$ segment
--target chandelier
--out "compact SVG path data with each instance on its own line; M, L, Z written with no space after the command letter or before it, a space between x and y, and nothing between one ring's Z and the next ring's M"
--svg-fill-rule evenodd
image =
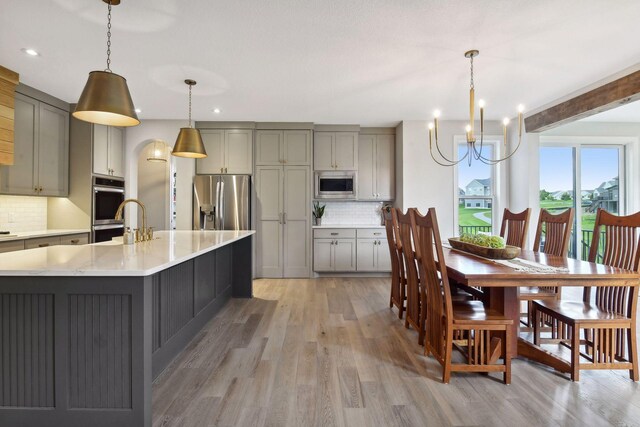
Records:
M522 138L522 127L524 106L518 105L518 143L514 150L509 154L502 158L492 159L483 154L484 142L484 111L485 103L483 100L479 100L478 104L480 116L480 124L479 142L477 139L474 126L475 122L475 100L473 58L479 55L478 49L465 52L464 56L470 59L470 76L469 109L470 114L469 121L465 128L467 147L467 151L464 156L456 160L449 159L441 151L438 141L438 121L441 114L439 110L434 111L434 118L433 123L428 123L429 141L429 149L432 159L438 164L442 166L454 166L466 159L469 167L474 159L489 165L494 165L508 159L513 156L520 146ZM502 122L504 147L506 153L507 139L507 132L510 119L505 117ZM434 140L439 159L434 156L433 144Z

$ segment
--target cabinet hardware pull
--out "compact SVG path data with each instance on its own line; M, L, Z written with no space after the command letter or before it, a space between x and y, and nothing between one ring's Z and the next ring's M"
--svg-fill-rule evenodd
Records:
M383 233L379 232L375 232L372 234L376 235L380 235Z
M338 245L338 241L336 239L335 244L336 245Z
M224 173L224 168L221 168L221 173Z
M286 212L284 213L283 214L283 224L286 224L286 214L287 216Z
M73 244L77 244L79 243L79 239L73 239L69 241Z
M37 246L39 247L47 247L51 245L48 243L42 243Z
M329 233L333 236L337 236L340 234L337 232L336 232Z

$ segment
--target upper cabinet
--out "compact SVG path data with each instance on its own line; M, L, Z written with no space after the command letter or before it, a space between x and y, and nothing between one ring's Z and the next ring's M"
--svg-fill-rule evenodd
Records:
M67 196L69 185L69 112L19 93L15 93L14 139L15 143L14 162L13 166L1 166L0 171L0 189L3 194L49 196Z
M358 200L393 200L395 186L394 177L395 159L394 161L395 145L395 139L394 135L360 135L358 145Z
M314 170L358 170L358 132L329 132L317 131L314 135Z
M262 166L285 165L293 165L298 166L311 165L311 132L308 130L258 130L256 133L256 165Z
M252 174L253 168L253 152L252 148L253 142L253 131L249 129L229 129L225 130L211 129L201 129L201 133L207 154L207 158L197 159L196 164L196 174Z
M124 133L123 129L115 127L93 124L93 174L105 175L124 178Z

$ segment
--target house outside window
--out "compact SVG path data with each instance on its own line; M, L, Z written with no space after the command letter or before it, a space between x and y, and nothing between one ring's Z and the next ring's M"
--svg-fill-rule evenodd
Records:
M496 195L495 186L495 166L487 165L477 160L473 160L470 166L465 159L456 166L458 189L458 234L493 233L492 225L495 217L493 210ZM483 149L483 156L490 158L494 158L494 143L485 143ZM467 142L458 144L458 159L467 152Z

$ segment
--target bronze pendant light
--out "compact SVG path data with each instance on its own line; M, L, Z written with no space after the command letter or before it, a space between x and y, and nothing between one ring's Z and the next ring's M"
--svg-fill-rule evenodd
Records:
M110 68L111 40L111 7L120 4L120 0L101 0L108 4L107 47L107 68L103 71L91 71L89 77L72 116L78 119L97 124L117 126L137 126L140 122L137 116L125 78L112 72Z
M201 158L208 157L199 130L191 127L191 110L192 88L197 82L188 78L185 82L189 87L189 127L181 128L172 152L172 156L191 158Z

